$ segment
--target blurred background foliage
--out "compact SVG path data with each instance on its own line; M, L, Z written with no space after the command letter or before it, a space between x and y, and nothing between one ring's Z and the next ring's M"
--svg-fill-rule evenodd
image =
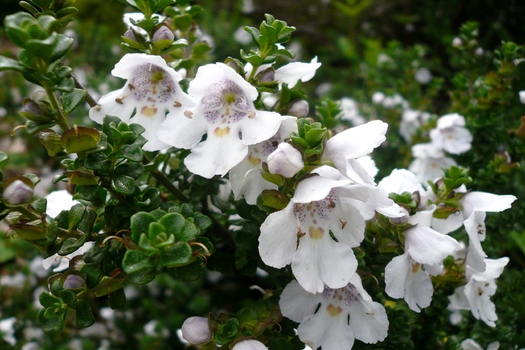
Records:
M426 349L454 349L467 337L474 338L484 349L491 341L500 340L500 349L525 348L525 265L525 132L519 132L525 106L519 103L518 91L525 90L525 64L516 65L510 73L503 71L497 60L510 61L520 56L508 46L502 47L502 41L524 44L525 30L523 23L525 1L451 0L432 1L414 0L237 0L201 0L191 2L204 8L198 24L213 50L208 60L215 62L239 56L239 49L251 48L242 27L246 25L257 26L267 12L297 28L288 47L296 49L298 61L309 61L316 55L322 64L314 79L303 86L310 100L310 116L314 117L316 105L327 99L350 97L357 101L361 115L368 119L382 119L390 124L387 143L372 154L380 170L378 180L397 167L407 167L411 160L410 146L398 134L402 108L383 108L372 103L372 95L379 90L388 96L401 95L411 108L432 113L430 126L415 136L414 143L428 141L428 131L438 116L452 112L464 115L474 136L473 149L455 160L460 164L469 167L474 180L473 189L502 194L512 194L518 197L511 210L488 216L485 250L490 258L509 256L511 261L498 281L498 291L493 298L500 321L493 330L467 313L459 325L451 326L446 308L451 290L437 290L432 305L408 320L400 300L395 308L388 308L391 324L388 340L370 347L358 341L353 348ZM274 284L248 270L250 275L211 273L196 283L184 283L166 275L147 286L127 287L128 311L110 311L103 299L99 307L95 326L81 331L72 326L65 332L43 334L36 322L35 290L46 286L47 273L36 276L31 272L39 253L29 244L17 239L7 239L3 233L0 237L0 319L14 316L21 320L16 326L17 350L30 341L37 341L43 349L183 349L176 332L187 316L237 311L261 297L260 291L247 289L253 285L270 288ZM76 68L74 73L96 98L119 87L122 83L108 74L124 53L120 47L120 37L126 29L121 19L124 12L131 10L115 0L77 0L76 5L80 11L65 33L77 40L67 59L69 65ZM0 77L0 150L9 154L9 160L4 166L5 177L31 172L38 174L43 180L36 190L41 197L54 188L49 179L61 166L48 156L36 138L26 137L24 129L12 130L25 122L18 114L24 99L35 89L16 73L2 72ZM0 23L9 14L21 10L15 0L0 0ZM13 57L17 53L0 28L0 54ZM451 44L462 26L467 36L473 35L465 47L457 48ZM374 299L386 300L371 278L363 282ZM76 110L73 116L77 124L90 125L87 108ZM433 78L427 83L418 82L414 74L421 68L428 68ZM0 337L0 349L12 347ZM211 267L220 264L217 260L210 262Z

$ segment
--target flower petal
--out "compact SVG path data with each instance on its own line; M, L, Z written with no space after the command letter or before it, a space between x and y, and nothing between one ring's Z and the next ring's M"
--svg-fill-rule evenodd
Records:
M298 225L294 213L294 205L292 201L285 209L273 213L268 216L261 226L261 233L259 239L259 253L264 263L269 266L281 268L291 263L295 252L297 248L297 239Z
M443 261L446 257L459 248L459 244L454 238L440 233L428 227L415 226L406 231L405 235L406 239L405 246L406 250L415 261L422 264L432 265Z
M261 111L257 110L254 118L245 118L238 123L241 130L242 138L243 142L247 145L252 145L269 139L277 133L282 121L282 116L275 112Z
M313 294L306 291L302 288L296 280L292 280L284 289L281 294L279 301L279 304L282 315L290 319L295 322L300 323L306 316L313 315L322 299L322 294Z

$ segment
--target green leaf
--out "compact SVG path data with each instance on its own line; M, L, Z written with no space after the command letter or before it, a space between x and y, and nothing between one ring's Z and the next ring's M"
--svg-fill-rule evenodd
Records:
M100 133L96 129L79 126L68 130L64 132L61 139L62 145L66 150L67 153L79 153L91 149L96 148L100 137Z
M82 219L86 211L86 207L84 205L80 204L75 204L69 211L68 217L69 221L69 230L72 230L74 227L75 229Z
M82 238L76 239L72 237L67 238L64 242L58 253L59 255L63 256L68 255L74 252L84 245L84 244L87 240L88 236L87 234L80 237Z
M68 307L72 309L76 309L76 297L74 292L70 290L62 290L59 294L60 297Z
M108 298L109 304L112 309L123 309L126 305L126 296L123 288L120 288L108 294Z
M76 318L76 326L80 328L85 328L89 327L94 324L95 320L91 307L90 303L86 300L81 299L77 301Z
M153 215L145 212L140 212L135 214L131 218L131 223L130 228L132 232L132 240L136 243L138 243L141 234L148 234L149 228L150 223L158 221Z
M7 160L8 159L8 155L5 153L1 151L0 152L0 164L1 164Z
M129 163L125 163L121 164L115 168L115 175L126 175L132 178L137 179L144 171L144 166L140 163L133 163L127 162Z
M174 25L183 32L184 32L190 27L192 22L192 18L191 16L187 14L182 14L184 15L178 15L173 18Z
M68 78L63 80L59 83L59 84L52 88L56 91L65 92L70 92L75 88L75 84L73 78Z
M119 175L111 179L111 188L117 192L126 195L130 195L134 193L136 188L136 184L134 179L128 176L123 175Z
M178 242L172 246L162 251L160 255L160 265L166 267L174 267L186 265L190 262L192 255L192 250L188 243L182 242Z
M46 308L53 307L54 307L55 304L61 304L60 299L47 292L42 292L39 297L40 304Z
M61 138L54 130L50 129L46 129L41 131L37 135L39 140L43 144L47 151L49 156L54 156L64 151L64 149L61 142Z
M213 49L205 42L201 42L193 47L192 53L192 57L196 59L201 59L206 58L206 54Z
M184 218L184 216L178 213L171 213L164 216L158 221L165 227L167 234L174 234L177 241L187 242L192 239L193 239L199 235L199 231L195 225Z
M68 93L64 93L61 98L62 103L65 111L66 113L70 113L76 108L84 101L87 94L86 90L80 89L76 89L76 88L72 91Z
M86 279L86 284L87 288L91 289L97 286L99 283L101 276L102 272L100 268L96 265L92 264L86 264L81 268L81 272L85 273Z
M58 318L53 319L49 319L45 318L46 309L41 309L38 314L37 319L40 324L45 332L55 331L59 331L63 329L64 325L65 313L61 314Z
M141 147L139 145L135 144L130 144L132 145L123 145L120 151L121 152L117 152L116 156L120 158L124 158L133 161L138 162L142 161L143 156L143 152Z
M17 71L22 72L26 70L25 66L23 64L16 60L3 56L0 55L0 71L14 70Z
M146 284L152 281L155 277L158 271L157 261L152 257L150 257L146 254L140 251L134 250L128 250L125 254L122 262L122 266L124 271L128 276L129 280L133 283L138 284Z

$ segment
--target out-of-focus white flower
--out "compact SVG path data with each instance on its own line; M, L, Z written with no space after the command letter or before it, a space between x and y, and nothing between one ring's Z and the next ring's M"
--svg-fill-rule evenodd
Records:
M498 318L495 309L495 305L489 298L496 293L497 286L494 279L498 278L509 261L509 257L504 257L499 259L485 259L486 270L482 273L467 265L466 270L466 274L467 284L456 289L455 293L449 297L452 307L449 305L448 309L453 311L458 310L470 310L476 319L480 319L490 326L495 328L495 322Z
M17 341L15 337L14 338L15 331L14 326L17 320L15 316L10 318L6 319L0 321L0 333L3 333L3 340L10 344L10 345L15 346Z
M86 242L85 244L74 252L66 256L59 256L57 253L43 260L42 264L45 269L49 269L53 266L59 265L57 267L53 268L53 272L60 272L66 270L69 266L69 261L76 256L81 255L85 253L94 246L95 242Z
M170 112L158 132L158 136L161 141L179 148L191 149L191 154L183 161L190 171L198 175L208 178L218 175L224 175L248 155L248 146L267 140L276 134L283 118L279 113L256 110L253 102L258 96L257 90L230 67L221 63L204 65L198 69L196 77L190 84L188 92L197 98L198 102L197 106L189 109L185 108ZM207 135L206 140L201 142L202 136Z
M465 118L457 113L444 115L437 120L437 128L430 131L430 137L434 145L452 154L461 154L467 151L471 148L471 143L473 138L471 133L465 126Z
M6 116L7 114L7 109L3 107L0 107L0 118L2 118Z
M144 333L147 335L155 337L159 336L160 337L164 338L168 338L170 334L169 330L165 327L164 326L160 329L158 329L159 321L157 320L151 320L151 321L145 324L144 327Z
M475 54L479 56L481 56L485 53L484 52L483 48L479 47L475 50Z
M417 130L421 127L421 123L419 118L421 113L419 110L405 109L402 114L402 118L400 123L399 132L406 142L410 144L412 141L412 137L416 134Z
M242 10L241 8L242 13L246 14L250 14L254 12L255 10L254 0L242 0Z
M460 345L463 350L483 350L483 348L476 342L473 339L467 338ZM487 350L498 350L500 343L497 341L493 341L495 342L492 342L488 345Z
M389 64L394 63L393 59L391 57L384 53L380 53L377 58L377 65L380 66L386 65Z
M255 340L246 340L238 343L231 349L234 350L266 350L268 349L264 344L259 341Z
M426 184L428 180L432 181L438 178L442 177L443 172L442 172L441 168L448 168L453 165L457 165L454 159L445 156L444 152L431 143L424 143L420 144L417 144L412 147L412 154L415 159L413 160L408 169L416 175L421 183Z
M182 337L191 344L198 345L207 342L212 339L212 334L209 328L208 319L201 317L194 316L185 320L182 326Z
M452 46L457 47L459 47L463 45L463 42L459 37L455 37L452 42Z
M133 24L131 21L137 22L142 20L145 18L144 14L143 14L139 12L135 12L131 13L125 13L123 16L123 21L124 23L128 28L131 27L136 31L145 36L147 35L147 31L142 28ZM159 23L160 22L164 21L166 17L158 14L153 14L151 19L157 19Z
M20 272L18 272L13 275L2 275L0 278L0 286L3 286L11 288L22 289L26 284L28 280L27 276Z
M276 80L287 84L291 88L296 85L299 80L303 82L308 81L313 78L317 70L321 65L317 60L317 56L312 59L310 63L296 62L292 62L285 65L277 69L275 73L275 78Z
M269 155L267 160L269 172L272 174L280 174L287 178L291 178L301 170L302 170L304 166L303 157L300 151L295 148L288 143L280 143L277 149Z
M521 102L523 104L525 104L525 90L523 90L519 92L520 103Z
M375 92L372 96L372 102L375 104L381 104L385 98L386 97L384 93L380 92Z
M105 115L118 116L124 123L136 123L141 125L147 130L141 135L149 141L143 146L146 151L154 151L168 148L168 144L160 141L156 134L166 117L166 113L189 108L195 106L196 102L181 90L179 83L183 77L170 67L162 57L158 56L142 54L127 54L117 63L110 74L128 80L123 88L109 93L102 97L96 106L90 109L89 115L91 119L98 123L102 123Z
M320 97L328 94L333 88L333 87L332 83L328 82L324 82L320 84L319 84L315 90L315 94Z
M380 303L374 302L370 296L364 289L359 275L355 274L347 285L339 289L331 289L327 287L321 293L313 294L306 291L294 280L286 286L281 295L279 305L284 316L300 324L297 330L300 340L315 350L321 346L323 350L330 350L351 349L356 339L369 344L376 343L385 339L388 332L388 320L385 309Z
M414 76L415 80L421 84L427 84L431 81L433 77L431 71L427 68L421 68L417 70Z
M359 115L359 109L358 105L356 101L347 97L341 98L341 108L343 112L342 120L346 120L351 122L353 126L357 126L366 123L366 119Z
M277 149L278 145L288 138L291 132L297 132L297 118L289 116L283 116L283 121L276 134L268 140L248 147L248 156L236 166L231 169L230 174L230 179L235 199L238 200L244 195L246 202L253 205L256 204L257 198L263 190L278 189L276 185L264 179L261 175L262 167L262 163L267 161L269 155Z
M237 42L241 44L246 45L250 44L252 42L252 38L250 34L245 30L244 31L244 26L242 26L238 28L237 29L234 33L234 38Z
M36 342L31 342L24 344L21 348L21 350L40 350L40 345ZM43 337L43 334L42 335Z

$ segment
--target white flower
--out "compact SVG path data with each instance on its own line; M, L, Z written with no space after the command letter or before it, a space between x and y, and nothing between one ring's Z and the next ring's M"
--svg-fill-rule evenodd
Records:
M399 132L404 139L407 143L411 143L413 135L415 135L417 131L421 126L421 123L419 118L421 113L419 110L405 109L402 114L401 122L399 128Z
M375 92L372 96L372 102L375 104L381 104L385 98L385 94L381 92Z
M460 345L463 350L483 350L483 348L476 342L473 339L467 338ZM492 342L488 345L487 350L498 350L500 343L497 341L493 341L495 342Z
M317 69L322 65L317 60L317 56L312 59L310 63L296 62L289 63L277 69L275 73L275 79L280 82L288 84L289 88L293 88L297 83L300 79L303 83L313 78Z
M459 37L455 37L452 42L452 46L457 47L459 47L463 45L463 42Z
M182 326L182 335L183 339L190 343L195 345L200 344L207 342L212 339L212 334L209 328L208 319L201 317L193 316L185 320Z
M235 346L231 349L234 350L266 350L268 349L264 344L259 341L255 340L245 340L235 344Z
M454 159L445 156L444 152L431 143L423 143L421 144L417 144L412 147L412 154L415 158L410 165L408 169L416 175L421 183L427 183L428 180L433 180L442 176L443 173L441 168L448 168L457 164Z
M67 190L62 190L56 191L50 193L45 197L47 201L46 213L48 217L54 218L58 215L64 210L69 210L76 204L80 204L78 201L74 200L72 195L67 192Z
M523 104L525 104L525 90L523 90L519 92L520 103L521 102Z
M338 170L349 178L358 183L365 183L374 184L372 176L366 172L362 165L356 159L368 155L386 139L385 135L389 124L376 120L346 130L334 136L327 141L323 151L322 161L331 161Z
M465 118L457 113L444 115L437 120L437 128L430 131L430 138L435 146L444 150L449 153L458 155L467 151L471 148L472 136L470 132L465 126Z
M455 213L450 215L445 219L433 218L432 224L432 228L442 233L448 233L454 231L463 225L469 237L469 250L467 256L467 264L479 271L484 271L485 267L486 256L480 243L485 240L486 234L485 220L486 212L500 212L511 207L512 202L516 200L516 197L512 195L497 195L489 193L476 191L472 191L465 194L458 202L461 210Z
M427 84L431 81L433 77L431 71L427 68L421 68L417 70L414 76L415 80L421 84Z
M31 203L34 191L32 187L20 180L14 180L6 186L2 194L7 203L11 205L17 205L27 203Z
M128 80L123 88L109 93L101 98L96 106L90 110L89 115L92 120L101 123L106 115L116 116L126 123L136 123L141 125L147 130L142 134L148 141L143 148L148 151L154 151L167 148L169 144L159 141L157 132L161 124L165 119L166 113L193 107L195 103L190 97L183 92L179 85L182 76L177 72L168 66L163 57L143 54L127 54L117 63L110 74Z
M159 130L158 135L160 140L178 148L191 149L191 154L183 161L190 171L198 175L208 178L218 175L224 175L248 155L248 146L267 140L276 134L283 118L279 113L255 110L254 102L258 95L257 89L247 82L229 66L221 63L204 65L199 68L196 77L190 84L188 92L197 98L199 104L191 109L183 108L170 112ZM202 136L207 135L206 140L201 142Z
M250 44L252 42L252 38L250 34L244 29L244 26L242 26L238 28L237 29L234 33L234 38L237 42L241 44L246 45Z
M288 143L280 143L276 150L269 155L267 160L268 164L268 169L271 174L280 174L287 178L291 178L301 170L303 169L304 165L302 153L298 150Z
M435 205L431 205L427 210L418 212L408 218L408 223L414 226L404 232L405 240L405 253L393 259L385 268L386 293L393 298L403 298L413 311L420 312L420 308L429 307L433 293L433 286L429 275L436 275L442 272L442 261L459 248L458 242L454 239L430 228Z
M481 272L467 265L466 272L466 276L468 283L464 286L457 288L455 292L449 299L453 305L449 310L470 310L476 319L480 319L490 326L495 328L495 322L498 318L495 311L495 305L489 298L496 293L497 286L494 279L498 278L509 261L509 257L505 257L498 259L485 259L485 263L486 267L485 271Z
M346 285L357 269L357 261L351 247L357 247L364 238L365 219L370 219L375 213L374 209L389 208L393 205L392 201L375 187L367 184L355 184L332 167L322 166L312 173L319 175L307 178L299 183L293 197L285 209L270 214L261 226L261 234L259 238L259 252L264 263L272 267L281 268L291 263L292 271L297 280L305 290L314 293L322 292L326 283L329 288L340 288ZM337 242L330 237L332 233Z
M276 150L278 145L288 138L291 132L297 132L297 127L296 118L289 116L283 116L283 120L277 133L268 140L262 142L248 147L248 156L236 166L231 169L230 174L230 179L233 192L236 200L239 200L243 194L247 203L252 205L256 204L257 198L263 190L278 189L277 185L267 181L261 175L262 167L262 163L266 161L269 155Z
M295 281L288 284L282 292L279 303L282 315L300 324L297 330L300 340L315 350L320 347L324 350L330 350L351 349L356 339L369 344L384 340L388 332L388 320L385 308L379 303L373 301L370 296L363 288L360 277L356 273L349 284L339 289L331 289L327 287L320 294L312 294L306 291Z
M15 334L14 325L17 321L16 317L10 317L12 318L5 319L0 321L0 334L3 334L3 340L10 344L10 345L15 346L15 345L17 341L13 334Z
M356 101L347 97L341 98L341 108L343 112L342 120L346 120L352 122L352 126L357 126L366 123L366 119L359 115L359 110L358 105Z
M163 326L161 329L158 329L159 321L157 320L151 320L151 321L145 324L144 327L144 332L145 334L153 337L157 337L168 338L170 335L169 329Z

